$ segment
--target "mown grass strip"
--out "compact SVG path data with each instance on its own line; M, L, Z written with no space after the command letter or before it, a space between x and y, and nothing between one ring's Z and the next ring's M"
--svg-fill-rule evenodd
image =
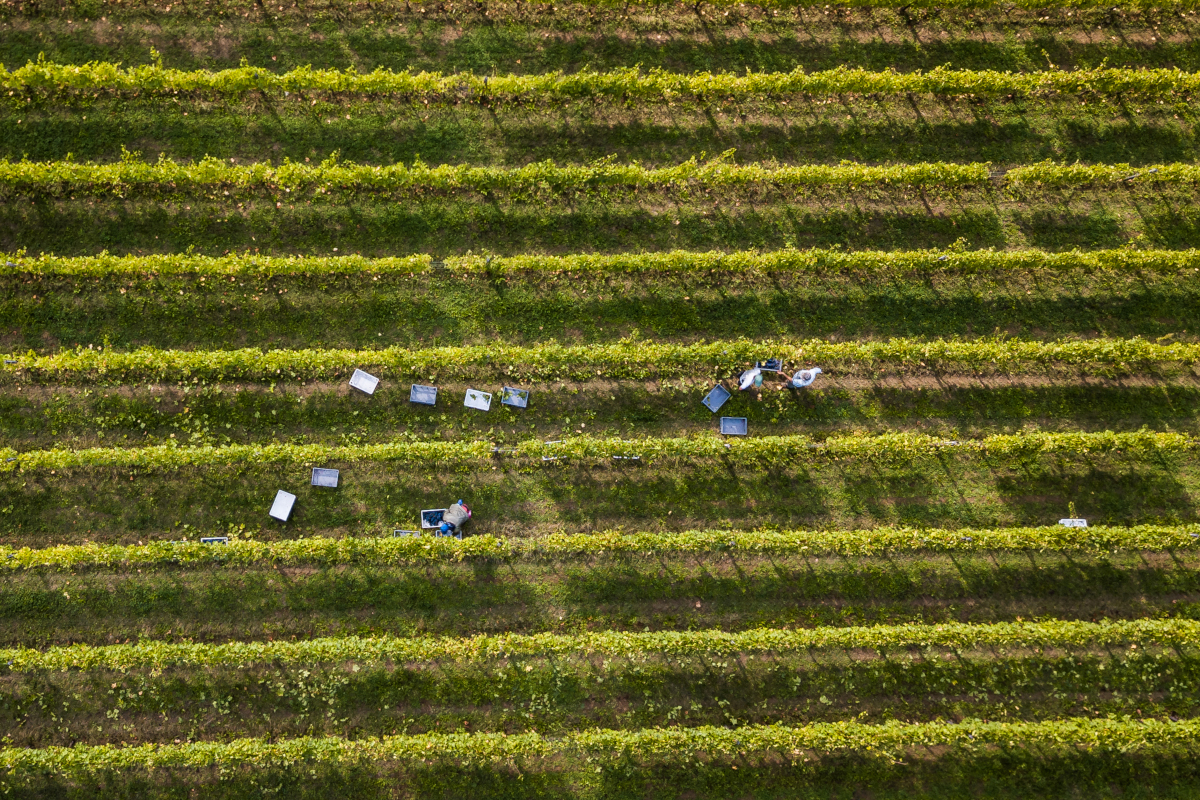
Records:
M527 275L573 273L604 275L635 275L643 273L728 273L849 274L872 273L910 277L941 273L964 275L996 273L1100 271L1123 273L1183 274L1200 270L1200 249L1144 250L1123 249L1053 252L1038 250L993 251L985 250L846 251L818 249L763 252L675 251L662 253L489 256L479 255L451 256L439 260L427 255L372 258L360 256L279 256L236 253L220 256L184 254L64 256L43 253L34 257L22 252L0 254L0 275L62 276L100 278L117 276L170 275L254 276L396 274Z
M329 564L305 562L227 566L214 545L203 545L208 560L176 564L129 563L113 567L6 571L0 591L0 647L35 649L82 644L102 645L143 640L202 642L279 640L348 636L430 637L601 631L804 629L819 627L1066 620L1121 619L1200 619L1200 550L1187 546L1166 551L896 550L876 555L843 556L820 552L726 550L603 554L506 560L486 557L441 561ZM154 532L152 539L168 539L173 534ZM194 527L174 534L199 535Z
M164 350L145 348L130 352L85 348L48 355L5 354L0 370L0 381L50 383L125 383L145 381L191 381L348 379L355 368L371 369L382 378L427 380L430 376L476 378L485 371L529 379L643 379L653 377L737 374L750 362L774 356L789 364L878 368L887 367L1003 371L1010 373L1042 370L1056 366L1087 366L1119 370L1155 365L1192 364L1200 357L1200 343L1154 343L1140 338L1037 341L1006 339L972 340L924 340L901 338L882 341L830 342L818 339L802 340L775 339L722 341L693 344L658 343L629 338L610 344L569 346L553 343L525 346L500 344L412 349L394 347L375 350Z
M316 93L336 95L386 96L424 106L430 104L499 106L578 102L636 104L723 104L806 95L934 95L960 99L1075 96L1150 99L1187 98L1200 89L1200 75L1176 69L1099 68L1021 73L938 68L907 73L848 68L806 73L802 68L789 72L704 73L682 74L655 69L646 73L635 67L604 72L550 73L535 75L494 75L395 72L381 69L368 73L302 67L282 74L251 66L218 71L166 69L161 63L123 68L117 63L95 62L82 65L31 62L10 72L0 66L0 88L16 98L131 93L139 96L186 93L238 98L254 93L274 95Z
M685 656L706 655L723 656L818 649L867 649L1011 647L1028 648L1102 647L1122 645L1196 646L1200 641L1200 621L1173 619L1090 622L1075 621L918 625L797 629L758 629L734 633L722 631L590 632L568 635L546 634L510 634L456 638L339 637L288 641L231 642L218 644L142 640L137 643L95 646L80 644L43 650L0 649L0 661L11 671L123 670L139 668L238 666L267 663L300 665L349 661L409 663L449 660L461 663L525 657L606 657L629 658L647 655Z
M240 445L187 447L158 445L136 448L93 448L77 450L36 450L20 452L10 448L0 449L0 472L109 468L113 467L167 470L195 467L280 464L315 466L329 462L384 462L418 464L490 464L500 457L523 459L606 459L635 457L647 462L665 458L688 459L724 459L727 463L755 468L776 467L803 461L862 460L898 464L956 454L1019 462L1050 454L1061 456L1114 456L1138 460L1178 455L1197 450L1200 439L1183 434L1146 431L1118 433L1092 432L998 434L977 439L952 440L915 433L884 434L876 436L832 436L820 442L803 435L725 439L709 434L686 438L604 439L578 435L554 442L526 441L501 449L488 442L401 442L371 445Z
M118 569L167 565L242 568L256 565L313 566L432 564L482 560L517 561L562 561L630 555L731 554L775 554L865 556L911 553L1047 552L1064 553L1091 553L1200 550L1200 525L1195 525L1067 528L1061 527L931 529L892 527L842 531L705 531L574 534L558 533L536 538L514 538L483 535L457 540L447 537L313 537L265 542L239 538L236 530L225 545L202 544L198 541L153 541L142 546L94 543L37 548L0 546L0 570L58 569L71 570L94 568ZM198 536L227 536L229 531L214 531Z
M0 197L33 196L192 196L224 197L265 196L279 200L307 197L354 197L363 195L416 198L467 194L491 199L499 194L526 201L547 201L565 196L607 196L609 192L642 193L780 193L785 196L833 191L856 191L871 187L953 195L965 188L1002 186L1019 196L1046 189L1122 189L1152 181L1154 186L1195 187L1200 181L1200 166L1180 163L1132 167L1128 164L1060 165L1051 162L1011 168L994 185L990 179L991 164L959 164L940 162L885 166L852 164L787 166L739 165L730 163L726 155L703 163L694 158L673 167L655 168L602 161L588 165L565 166L546 161L513 168L445 164L431 168L423 163L378 165L326 162L315 165L292 162L237 165L210 157L188 164L161 157L157 162L141 162L133 155L113 163L0 161Z
M804 727L768 726L675 728L655 728L630 731L588 730L548 738L538 734L436 734L383 736L377 739L303 738L280 741L246 739L223 742L156 743L123 747L0 748L0 768L6 769L6 780L48 773L76 779L91 779L118 770L224 767L278 768L299 765L447 761L464 768L523 758L559 758L566 762L627 763L630 759L675 763L692 761L704 753L706 762L777 756L796 764L803 754L850 752L861 758L893 762L915 747L946 747L976 753L987 747L1087 750L1123 761L1134 755L1194 753L1200 743L1200 720L1163 721L1072 718L1053 722L1005 723L965 720L960 723L890 723L871 725L852 722L824 723Z
M870 653L835 649L772 652L731 657L714 654L679 655L634 653L629 657L512 657L497 661L414 663L398 668L386 662L309 664L263 662L224 667L111 670L34 671L5 675L0 696L11 710L8 747L137 743L144 739L131 731L153 731L154 740L345 735L367 738L395 733L401 719L408 734L465 729L476 733L533 730L545 733L600 728L630 730L659 726L747 725L768 724L801 725L842 720L919 722L969 718L1033 721L1085 716L1196 717L1200 711L1200 663L1193 650L1135 646L1052 649L957 649L931 648Z

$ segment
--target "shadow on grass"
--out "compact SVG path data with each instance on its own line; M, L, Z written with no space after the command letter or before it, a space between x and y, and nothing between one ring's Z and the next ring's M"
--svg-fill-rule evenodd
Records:
M1194 160L1198 153L1194 132L1176 120L1082 121L1061 118L1054 105L1021 116L1008 107L989 110L988 118L946 118L937 106L923 110L933 116L928 124L918 121L908 107L884 105L865 110L852 122L820 105L782 116L757 114L745 119L724 115L711 119L685 110L669 121L658 119L654 110L601 112L593 109L508 110L493 116L471 108L419 110L399 105L355 109L349 121L341 114L312 115L286 103L276 103L272 112L234 107L217 112L196 106L188 114L163 114L159 106L124 103L71 110L55 106L21 111L21 125L9 124L0 146L0 157L56 160L71 152L76 159L109 161L120 158L124 146L152 160L162 154L181 160L236 157L255 160L322 160L337 151L343 160L367 163L413 162L515 165L550 159L578 164L608 157L654 165L674 164L700 154L735 149L740 162L835 163L844 160L873 163L939 161L1008 164L1034 163L1048 159L1138 163Z
M963 236L979 247L1005 245L999 217L989 209L969 209L944 216L919 212L821 211L769 204L755 209L713 212L685 208L661 213L619 206L561 214L556 207L504 210L481 204L416 205L407 203L306 207L293 210L255 205L245 217L225 207L207 207L193 201L188 209L148 203L120 204L6 205L0 206L0 248L62 254L186 252L219 254L231 250L329 254L334 249L366 255L457 254L485 249L500 253L622 251L685 249L778 249L790 244L800 247L844 246L853 248L904 249L947 246Z
M1128 236L1119 218L1103 211L1088 213L1037 211L1030 213L1021 212L1014 214L1014 220L1031 246L1047 250L1092 249L1117 247L1125 243Z
M29 283L23 275L0 277L0 316L10 328L3 342L11 350L55 351L61 345L109 343L119 347L332 347L423 346L434 336L438 344L546 341L613 341L633 328L662 337L877 336L976 336L997 332L1042 339L1060 335L1159 336L1177 332L1200 315L1200 283L1183 275L1160 281L1097 279L1075 274L1027 295L1024 275L1012 275L1010 284L953 279L932 286L924 281L871 281L812 276L791 280L745 279L736 283L697 285L697 275L639 275L637 281L608 283L612 276L574 277L567 283L548 283L540 277L507 280L500 293L478 281L399 278L386 275L351 276L333 283L324 277L281 277L270 279L271 299L248 303L225 285L211 285L186 277L156 276L129 286L127 277L97 285L94 281L39 279Z
M1080 469L1050 470L1034 469L1022 474L1007 474L996 477L996 488L1004 502L1011 508L1016 524L1040 525L1067 515L1068 503L1074 503L1078 516L1086 518L1093 524L1127 523L1135 519L1142 523L1174 524L1195 522L1198 518L1194 499L1171 468L1156 470L1143 465L1097 466Z
M64 628L86 627L90 619L99 631L123 619L169 621L205 626L240 620L298 618L316 626L341 625L374 627L403 621L403 627L419 621L435 628L453 612L467 612L476 622L494 609L520 609L521 626L539 628L546 574L525 569L519 574L504 565L472 561L470 574L456 568L363 567L295 573L252 569L178 572L160 571L150 575L78 577L67 598L61 588L29 580L0 588L0 620L58 619ZM951 559L853 562L789 559L770 568L710 556L700 571L676 559L665 570L659 561L602 562L588 567L570 564L550 570L561 583L555 598L583 618L601 613L599 606L620 606L632 613L648 602L704 600L707 614L753 611L761 604L822 604L832 601L873 604L908 603L923 600L1001 599L1015 601L1038 599L1118 601L1135 595L1160 596L1198 591L1200 580L1192 569L1162 565L1113 563L1105 559L999 555L995 557L964 555Z
M980 557L955 558L955 571L916 561L856 565L851 562L817 563L783 569L774 574L764 571L717 574L707 572L674 578L655 573L652 569L614 566L590 570L571 568L564 574L567 597L582 610L596 603L630 603L656 599L668 600L700 599L719 608L751 608L760 603L822 602L833 598L848 602L908 602L924 597L948 600L971 598L1009 599L1048 598L1128 597L1138 593L1158 595L1197 591L1200 580L1191 570L1158 567L1120 568L1106 561L1069 560L1040 557L1035 563L1005 556L998 565Z
M715 461L612 462L599 460L537 465L504 464L504 471L443 469L369 462L340 464L345 485L336 492L311 488L303 467L240 466L141 471L131 482L129 469L94 468L55 475L13 472L0 483L0 507L6 507L6 538L17 543L101 540L135 541L150 533L179 537L182 522L205 531L240 524L262 526L262 538L296 537L315 529L378 533L413 525L417 509L440 506L456 497L473 498L474 532L513 535L563 524L574 530L608 530L624 525L652 531L680 526L750 528L769 523L790 527L897 524L955 527L964 525L1041 524L1060 518L1073 500L1082 515L1099 522L1192 521L1197 518L1184 480L1194 479L1194 465L1097 459L1094 465L1079 459L1046 459L1029 468L1005 467L994 474L978 461L899 465L878 471L862 464L793 464L786 467L732 468ZM270 523L265 513L280 486L291 488L300 498L289 524Z
M498 23L470 25L448 36L445 22L417 20L414 12L401 30L396 24L371 27L317 22L310 30L289 19L273 24L225 20L220 29L205 21L154 17L152 32L127 17L124 30L107 25L102 34L83 26L68 28L59 21L43 20L38 26L7 31L0 49L0 62L16 67L44 53L47 60L73 64L96 60L148 64L148 45L158 48L167 66L181 69L236 68L244 57L252 64L282 71L300 66L369 71L373 69L532 73L620 68L633 64L676 71L788 71L800 67L812 71L852 64L868 69L925 70L949 64L959 69L1044 70L1048 59L1061 69L1101 65L1195 69L1200 67L1200 47L1191 41L1136 45L1059 39L1036 32L1028 41L925 38L916 42L893 14L882 16L882 28L900 36L862 38L849 32L842 36L827 22L816 27L835 34L814 39L806 31L808 24L781 25L769 33L741 35L718 27L703 38L672 28L669 35L658 40L615 29L621 22L611 17L596 22L584 33L584 20L553 20L540 25L501 19ZM542 36L544 29L562 33L564 25L571 35Z

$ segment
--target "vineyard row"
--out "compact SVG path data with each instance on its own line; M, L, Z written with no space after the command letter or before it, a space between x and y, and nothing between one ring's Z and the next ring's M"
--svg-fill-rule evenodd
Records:
M791 72L699 73L685 74L636 68L529 75L491 75L396 72L380 69L369 73L302 67L282 74L251 66L216 71L167 69L160 63L123 68L120 64L105 62L71 65L40 61L9 71L0 64L0 97L120 94L153 95L184 93L237 98L252 94L302 100L312 93L329 96L387 97L419 105L538 105L579 102L636 104L709 105L813 96L882 96L929 95L966 99L995 99L1015 97L1125 97L1142 100L1187 99L1200 90L1200 75L1176 69L1099 68L1018 73L989 70L958 70L943 68L905 73L841 67L807 74L801 67Z
M136 448L96 448L76 450L38 450L19 452L10 448L0 449L0 472L108 468L162 469L287 464L306 467L367 461L433 465L494 464L497 458L536 460L638 458L644 462L665 458L688 459L715 458L750 468L832 459L862 459L886 463L902 463L958 453L1006 461L1021 461L1049 454L1065 456L1119 456L1140 459L1181 455L1196 450L1200 439L1177 433L1140 432L1085 432L1000 434L959 441L912 433L830 437L820 442L804 435L723 439L711 433L688 438L646 438L630 440L576 436L553 442L527 441L501 448L487 442L457 442L433 441L340 446L271 444L186 447L159 445Z
M462 768L509 762L514 759L553 759L560 763L625 764L631 759L681 764L699 759L725 761L741 757L756 761L774 755L796 764L813 753L854 752L857 756L892 763L913 748L949 748L965 753L983 752L995 747L1090 752L1126 761L1131 755L1195 755L1200 739L1200 721L1123 720L1075 718L1055 721L999 723L967 719L961 722L863 724L855 722L819 723L807 726L680 727L615 730L592 729L548 737L535 733L480 733L397 735L353 740L339 737L286 739L277 741L255 739L119 746L90 746L0 749L0 784L47 774L89 780L119 771L182 768L281 768L314 765L449 761Z
M0 161L0 196L128 196L204 195L214 198L254 195L283 200L379 194L414 198L468 194L490 197L501 195L528 201L565 196L606 196L609 192L697 194L752 193L814 194L826 190L841 192L869 188L954 194L968 187L1001 188L1018 197L1035 191L1067 189L1120 189L1144 185L1194 188L1200 184L1200 166L1183 162L1134 168L1127 164L1057 164L1050 162L1012 168L994 180L991 165L936 162L883 166L853 164L789 166L729 163L731 152L703 163L694 158L671 167L648 168L638 164L616 164L607 159L587 165L561 166L549 161L514 167L487 167L464 165L393 164L384 166L327 161L316 165L295 162L236 164L209 157L191 164L160 157L158 162L139 161L133 153L114 163Z
M1040 552L1089 553L1200 550L1200 525L1161 526L1141 525L1130 527L1067 527L931 529L883 527L866 530L820 531L708 531L575 534L558 533L538 538L517 538L482 535L462 539L402 536L329 538L316 537L264 542L240 537L241 531L234 531L226 543L214 545L193 541L152 541L142 546L93 543L36 548L0 547L0 570L101 568L124 569L159 565L248 567L258 565L315 566L431 564L471 561L566 560L644 555L713 554L779 554L865 556L907 553ZM219 530L207 536L224 537Z
M953 623L753 630L731 633L719 630L638 632L608 631L563 635L550 633L483 635L465 638L344 637L219 643L169 642L142 639L136 643L93 646L82 644L40 650L24 648L0 649L0 662L13 671L119 670L176 667L243 667L254 664L324 664L346 662L381 663L474 662L513 658L594 657L634 658L652 655L674 657L780 653L808 650L872 649L879 651L909 648L1010 648L1028 649L1146 645L1192 648L1200 644L1200 621L1176 619L1154 620L1142 619L1126 621L1051 621L983 624Z
M422 17L462 19L466 14L490 20L514 8L509 3L457 2L451 0L417 7L395 0L326 0L319 4L305 3L297 13L295 4L274 9L248 0L207 0L202 4L189 5L178 0L153 0L135 3L131 0L60 0L50 3L27 0L3 0L0 4L0 13L38 17L57 14L83 20L96 18L100 15L126 13L133 10L154 15L200 16L205 18L254 15L279 16L298 14L305 19L331 19L344 24L348 17L360 15L374 20ZM1200 8L1196 0L1013 0L1001 4L998 0L843 0L834 6L839 12L849 9L948 9L977 11L1022 9L1045 15L1057 11L1180 12ZM784 10L827 9L831 7L808 0L759 0L749 3L738 0L702 0L704 2L667 4L665 10L703 12L708 9L753 10L763 14ZM570 6L605 8L628 13L631 7L648 6L657 11L665 11L662 3L628 3L621 0L575 0L570 4L545 0L526 0L524 10L518 3L517 10L536 15L556 12L569 14L579 9Z
M814 249L764 252L746 251L728 253L676 251L661 253L492 256L450 256L438 261L427 255L374 258L359 256L281 256L238 254L215 256L177 254L80 256L28 255L23 252L0 255L0 275L74 276L91 278L170 275L239 276L390 274L518 275L627 274L662 272L700 275L704 273L881 273L891 275L923 275L938 272L957 274L1016 273L1042 270L1065 272L1076 270L1127 273L1180 274L1200 271L1200 250L1141 250L1125 249L1053 252L1037 250L996 251L992 250L845 251Z
M496 344L410 349L394 347L371 350L161 350L150 348L127 351L81 348L50 355L8 354L0 365L0 380L79 383L124 383L140 381L226 381L346 380L357 367L387 379L421 381L454 377L477 378L481 372L505 374L515 379L644 379L649 377L731 375L750 362L775 356L787 364L878 368L886 366L955 370L1003 370L1010 373L1055 367L1087 365L1098 370L1125 371L1136 365L1190 365L1200 359L1200 343L1157 343L1138 338L1043 341L1017 340L899 340L833 342L795 339L739 340L692 344L657 343L628 338L612 344L581 345L541 344L529 346Z

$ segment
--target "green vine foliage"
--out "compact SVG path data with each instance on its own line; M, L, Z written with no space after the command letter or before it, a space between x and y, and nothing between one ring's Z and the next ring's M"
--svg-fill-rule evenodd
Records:
M1063 456L1119 456L1135 460L1187 454L1197 449L1198 440L1186 434L1145 431L1130 432L1085 432L998 434L978 439L950 440L914 433L838 436L819 442L805 435L771 436L727 441L709 433L686 438L649 438L630 440L576 436L553 442L526 441L500 452L491 443L433 441L341 446L321 445L240 445L187 447L168 444L134 448L94 448L75 450L39 450L19 452L11 448L0 449L0 472L106 468L170 469L257 464L293 464L307 467L330 462L373 461L430 464L492 464L497 458L536 459L547 457L608 460L616 456L638 455L644 461L666 458L713 458L752 468L768 468L802 461L856 459L895 464L956 454L1013 462L1051 454Z
M992 184L989 164L923 163L887 166L850 164L786 166L740 165L729 163L732 151L705 163L694 158L672 167L652 168L603 160L589 165L563 166L547 161L511 168L462 165L374 165L328 162L314 165L295 162L234 164L210 157L189 164L162 157L152 164L130 157L111 163L0 161L0 197L93 195L123 197L136 196L201 195L216 199L249 195L283 199L380 195L415 198L469 194L487 197L503 195L526 201L550 201L566 196L607 196L609 192L727 193L732 192L811 194L824 190L855 191L870 187L953 194L965 188L1002 186L1018 196L1049 189L1122 188L1147 183L1194 188L1200 184L1200 166L1182 163L1133 168L1127 164L1061 165L1050 162L1010 169Z
M650 654L678 657L701 655L723 656L804 650L865 648L879 650L918 647L961 648L985 647L1058 648L1073 646L1106 647L1121 645L1193 647L1200 643L1200 621L1172 619L1142 620L1094 622L1060 621L983 624L951 623L925 625L830 627L789 630L763 628L733 633L718 630L638 632L607 631L560 635L551 633L487 635L464 638L337 637L286 641L225 642L219 644L142 640L134 644L92 646L81 644L44 650L0 649L0 661L13 671L92 669L125 670L139 668L242 666L253 664L317 664L349 661L407 663L448 660L462 663L516 657L594 656L628 658Z
M314 537L275 541L255 541L236 530L223 546L197 542L152 541L142 546L94 543L36 548L0 547L0 569L122 569L158 565L246 567L256 565L311 566L432 564L468 561L572 560L629 555L711 554L716 553L751 554L762 553L861 556L930 552L966 553L1007 551L1101 553L1123 551L1183 551L1200 549L1200 525L1161 526L1143 525L1128 527L1066 527L930 529L883 527L866 530L822 531L702 531L577 534L560 533L536 538L473 536L462 539L401 536L328 538ZM228 535L218 530L208 535Z
M39 61L9 71L0 66L0 89L20 97L129 93L143 96L182 93L239 98L257 92L279 97L306 94L382 96L415 104L478 105L489 107L517 104L537 105L597 101L630 105L661 104L720 104L808 95L934 95L966 100L1020 96L1047 98L1070 96L1152 99L1190 98L1200 87L1200 76L1177 69L1096 68L1015 73L990 70L957 70L945 68L904 73L843 67L819 72L674 73L656 69L647 72L635 67L606 71L555 72L533 75L483 75L397 72L380 69L367 73L302 67L282 74L251 65L218 71L184 71L153 64L126 68L107 62L70 65Z
M279 200L301 197L383 195L413 198L467 194L490 197L498 194L526 200L548 200L566 196L605 196L608 192L751 191L813 192L822 189L854 190L866 187L916 187L930 191L951 191L988 184L988 164L923 163L891 166L839 165L767 166L760 164L739 165L728 163L731 152L704 163L693 158L672 167L652 168L603 160L588 165L562 166L546 161L513 168L458 165L393 164L384 166L327 161L316 165L286 161L277 166L266 162L240 165L209 157L193 163L180 163L161 156L157 162L141 162L131 155L112 163L0 161L0 196L72 196L80 194L126 196L204 195L216 198L248 195L265 196ZM1190 174L1187 165L1171 165L1162 174L1183 182ZM1052 165L1041 165L1034 170L1053 175ZM1083 181L1083 174L1076 170L1069 174ZM1068 185L1065 177L1056 184Z
M553 738L533 733L430 734L385 736L377 739L301 738L270 742L259 739L153 744L126 747L92 746L0 749L0 769L5 770L5 783L48 773L77 780L94 778L114 771L225 767L277 768L316 763L337 764L444 761L463 769L529 759L557 759L561 762L617 765L631 760L680 764L699 759L724 761L749 756L758 759L774 756L797 763L806 755L854 751L861 758L892 762L914 748L950 748L969 755L1000 747L1055 751L1086 750L1112 758L1127 758L1133 755L1197 755L1200 721L1120 720L1106 718L1006 723L965 720L960 723L889 723L874 725L852 722L820 723L807 726L684 727L580 731Z
M1120 371L1165 364L1192 364L1200 359L1200 343L1155 343L1140 338L1039 341L1008 339L968 340L924 340L907 338L837 342L789 339L739 340L684 344L645 341L631 337L611 344L565 345L553 342L528 346L501 344L411 349L395 347L372 350L162 350L145 347L134 351L82 348L45 356L34 353L6 355L0 370L0 379L64 383L117 383L192 380L218 381L233 380L275 381L349 378L355 368L369 369L382 378L425 381L431 376L473 378L483 369L522 379L634 379L684 375L727 374L766 353L790 363L803 362L838 367L970 370L1038 371L1061 366L1088 366Z
M995 0L845 0L837 4L838 8L922 9L926 8L980 11L1017 9L1042 13L1052 10L1091 10L1135 12L1185 11L1200 8L1194 0L1056 0L1013 0L1002 5ZM59 0L53 4L35 3L25 0L0 0L0 14L38 17L47 14L67 15L83 19L94 18L101 14L127 12L134 4L126 0ZM330 19L343 22L352 14L367 11L374 17L390 17L412 13L414 7L398 0L372 0L368 4L351 0L325 0L320 6L304 8L305 18ZM197 13L206 16L272 14L271 8L245 0L207 0L198 12L178 4L177 0L152 0L145 3L137 3L135 8L154 14L174 13L182 16ZM764 12L787 9L818 9L828 7L805 0L759 0L750 4L733 0L706 0L695 7L754 9ZM627 3L616 0L576 0L577 6L627 10L648 3ZM438 10L451 17L460 11L454 2L439 3ZM483 2L463 4L472 13L488 13L489 5ZM535 8L555 5L551 0L533 0L528 4Z
M684 275L717 272L739 274L876 274L886 276L909 277L941 273L964 275L1044 271L1107 271L1126 274L1180 275L1200 270L1200 250L1139 250L1127 249L1049 252L1040 250L984 250L852 251L812 249L765 252L745 251L731 253L678 251L661 253L491 256L476 255L450 256L436 263L429 255L375 258L356 256L279 256L233 253L222 256L172 254L83 256L69 257L44 254L29 257L24 251L0 256L0 275L76 276L85 277L183 275L245 276L444 273L497 275L678 273Z

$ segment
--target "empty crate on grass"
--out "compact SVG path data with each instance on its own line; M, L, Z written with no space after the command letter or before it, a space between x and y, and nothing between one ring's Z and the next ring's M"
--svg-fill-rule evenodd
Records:
M339 477L339 470L326 468L316 468L312 469L311 485L319 487L334 488L338 487Z
M437 387L414 384L410 391L410 402L432 406L436 404L438 390Z
M748 418L723 417L720 420L720 433L724 435L747 435L748 431Z
M296 499L296 495L290 493L279 489L276 496L269 513L271 517L283 522L288 520L292 511Z
M723 385L717 384L701 402L715 414L727 400L731 397L731 394Z
M353 374L349 382L350 386L359 390L369 395L373 394L379 382L378 378L360 369L355 369Z

